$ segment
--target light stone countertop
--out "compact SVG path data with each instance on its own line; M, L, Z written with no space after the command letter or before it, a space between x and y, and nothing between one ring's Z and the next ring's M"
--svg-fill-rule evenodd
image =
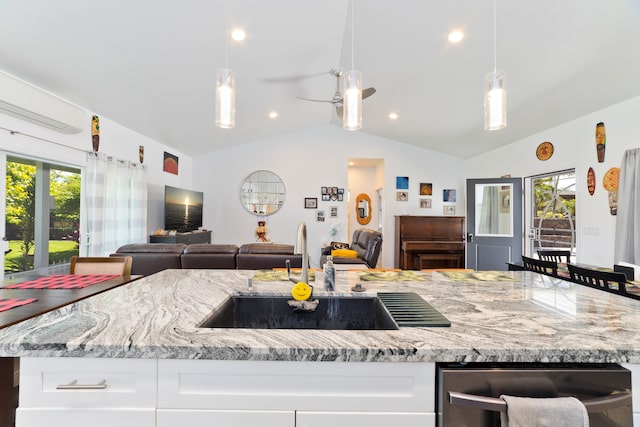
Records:
M424 362L444 361L594 362L640 363L640 301L623 297L529 272L502 272L514 281L454 281L438 273L420 273L426 280L413 282L363 282L370 296L379 291L415 291L451 321L451 327L356 331L257 329L205 329L196 327L232 293L289 294L292 282L253 282L252 291L247 290L247 279L254 276L255 271L215 270L166 270L161 272L46 314L0 330L0 356L148 358L250 360ZM350 288L359 281L356 272L337 271L337 294L351 294ZM325 294L319 283L313 295Z

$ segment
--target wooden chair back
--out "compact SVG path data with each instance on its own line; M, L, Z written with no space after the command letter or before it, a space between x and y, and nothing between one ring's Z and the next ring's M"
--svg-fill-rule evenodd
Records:
M622 273L597 270L576 266L577 265L568 264L569 271L571 280L577 283L596 288L610 292L627 295L625 286L626 276Z
M114 274L126 276L131 275L132 260L132 256L116 257L82 257L74 256L71 258L70 269L70 274Z
M553 261L557 263L567 263L567 264L571 262L570 257L571 259L571 251L567 250L539 250L537 251L539 259L547 261Z
M557 277L558 276L557 272L558 268L557 262L553 261L548 261L522 256L522 258L525 270L527 270L543 274Z

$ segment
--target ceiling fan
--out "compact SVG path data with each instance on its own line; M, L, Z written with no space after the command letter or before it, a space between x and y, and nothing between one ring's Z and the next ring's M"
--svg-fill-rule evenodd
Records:
M342 118L343 112L343 96L341 92L340 83L341 78L344 74L344 71L340 69L332 69L328 73L336 77L336 90L332 98L329 100L312 99L303 97L298 97L298 98L306 101L319 102L332 103L336 108L336 112L339 118ZM362 98L363 100L369 97L375 93L377 89L370 87L362 90Z

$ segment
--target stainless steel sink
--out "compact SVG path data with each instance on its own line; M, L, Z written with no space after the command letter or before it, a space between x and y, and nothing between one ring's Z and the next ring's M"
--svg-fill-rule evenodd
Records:
M288 301L292 298L285 296L262 296L234 295L221 304L209 319L202 323L199 327L206 328L240 328L263 329L312 329L335 330L395 330L399 327L385 306L378 297L355 297L343 296L317 297L311 298L320 300L317 308L313 311L299 311L289 306Z

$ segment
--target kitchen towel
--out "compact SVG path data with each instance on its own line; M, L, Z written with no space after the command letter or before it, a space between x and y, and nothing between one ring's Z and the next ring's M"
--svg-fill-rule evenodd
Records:
M38 300L34 298L11 298L9 299L0 299L0 312L8 310L17 307L29 304Z
M581 401L573 397L545 398L531 398L503 395L499 396L507 403L507 412L501 412L501 427L589 427L589 422L587 411Z

